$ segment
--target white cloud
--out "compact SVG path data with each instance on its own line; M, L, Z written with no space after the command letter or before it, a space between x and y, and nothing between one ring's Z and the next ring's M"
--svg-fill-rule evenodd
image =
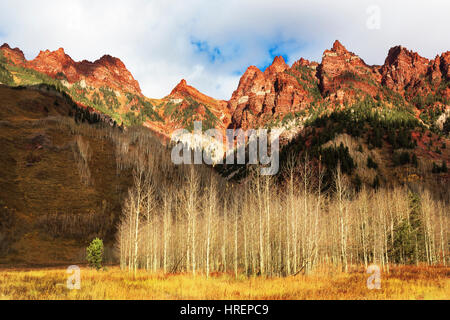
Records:
M273 54L283 54L289 57L289 64L302 57L320 62L322 52L338 39L350 50L358 54L369 64L382 64L390 47L401 44L429 58L450 49L449 22L450 2L443 0L417 1L397 0L314 1L284 0L278 1L196 0L146 1L142 0L126 1L33 1L3 0L0 4L0 41L22 48L28 59L35 57L41 49L55 49L62 47L76 60L88 59L94 60L107 53L121 58L140 83L144 93L150 97L161 97L167 95L176 84L183 78L203 92L216 98L229 99L239 80L239 72L243 72L249 65L263 66L269 64ZM381 24L379 30L371 30L366 27L368 16L365 9L372 5L379 5Z

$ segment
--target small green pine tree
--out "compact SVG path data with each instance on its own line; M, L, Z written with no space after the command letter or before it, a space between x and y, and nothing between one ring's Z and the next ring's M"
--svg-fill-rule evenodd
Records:
M422 244L424 243L425 239L421 217L421 201L419 196L414 193L409 193L410 210L409 219L405 218L398 223L394 230L393 235L392 244L389 249L391 260L397 263L408 264L417 263L425 259L425 253Z
M100 238L95 238L86 249L87 253L87 260L90 266L99 270L102 268L102 262L104 250L103 242Z

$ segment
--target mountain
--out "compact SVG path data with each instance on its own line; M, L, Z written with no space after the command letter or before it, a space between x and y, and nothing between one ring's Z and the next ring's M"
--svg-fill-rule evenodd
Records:
M176 87L172 90L170 94L162 99L153 99L152 103L156 106L154 110L158 113L159 121L145 121L144 125L156 133L166 141L170 139L170 134L177 129L185 129L192 130L194 121L202 121L202 125L203 129L216 128L223 131L227 128L231 121L231 113L227 106L227 101L217 100L202 93L193 87L187 84L186 80L182 79Z
M55 51L41 51L35 59L27 61L22 51L17 48L12 49L7 43L0 47L0 83L25 86L41 84L47 84L53 86L58 90L66 93L79 105L109 116L119 124L123 123L127 126L134 125L143 125L153 130L159 135L166 140L174 129L184 127L191 127L194 120L203 120L207 126L212 127L225 128L229 124L231 115L227 108L227 102L214 99L203 94L183 81L166 97L162 99L149 99L142 94L139 84L134 78L120 59L106 55L93 62L86 61L76 62L61 48Z
M312 107L333 108L363 100L368 97L387 104L406 105L415 110L418 117L422 114L422 120L430 117L429 112L449 104L450 96L450 51L443 53L431 61L401 46L391 47L383 66L367 65L360 57L346 49L337 39L331 49L324 51L321 62L311 62L302 58L289 67L281 56L275 58L272 64L263 71L251 65L242 76L229 101L217 100L198 91L183 80L164 99L153 99L143 96L139 85L120 59L105 55L94 62L84 61L76 62L61 48L55 51L41 51L35 59L27 61L22 51L5 44L0 47L0 82L12 85L31 85L39 83L48 83L69 94L77 103L111 116L118 124L147 126L166 139L177 128L193 128L193 121L202 120L207 128L244 128L275 125L284 119L308 115ZM436 119L429 119L429 126Z
M332 48L324 51L321 63L311 62L301 59L289 67L281 57L276 57L272 65L263 72L253 66L249 67L241 78L239 85L229 102L229 109L234 110L231 126L235 128L259 125L301 112L308 112L311 105L321 105L333 108L337 106L350 104L362 100L367 97L388 103L394 103L408 105L412 108L423 109L439 106L449 105L450 95L450 79L449 70L450 52L446 52L432 60L427 59L400 46L390 49L384 64L380 66L367 65L360 57L346 49L339 41L335 41Z
M9 59L13 63L19 66L37 71L59 80L64 81L64 85L69 88L75 84L80 82L81 87L85 88L89 87L96 88L106 87L123 93L127 92L141 96L142 94L139 84L128 70L120 59L105 55L94 62L90 62L85 60L81 62L76 62L61 48L55 51L41 51L35 59L27 61L19 48L11 49L8 44L4 44L0 48L5 58Z

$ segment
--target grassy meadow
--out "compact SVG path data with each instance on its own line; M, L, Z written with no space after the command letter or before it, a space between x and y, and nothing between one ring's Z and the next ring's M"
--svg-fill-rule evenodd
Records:
M450 299L450 267L412 266L391 267L390 273L381 272L381 289L368 290L366 283L369 276L362 268L355 269L347 273L335 272L330 269L318 270L309 275L300 274L288 277L244 277L236 279L234 275L221 273L213 274L208 279L203 275L151 273L140 270L135 278L132 274L114 267L101 271L81 267L81 290L67 290L66 283L69 276L64 268L34 269L4 269L0 271L0 299L63 300L133 299L166 300L226 300L268 299L272 300L335 299L367 299L371 300L384 299Z

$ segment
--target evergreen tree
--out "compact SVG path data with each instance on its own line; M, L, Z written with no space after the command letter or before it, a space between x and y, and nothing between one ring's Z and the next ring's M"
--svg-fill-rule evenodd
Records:
M424 239L424 232L421 219L421 204L419 196L416 194L411 192L409 195L410 205L410 211L409 218L405 218L397 224L394 230L392 244L390 249L391 259L396 263L408 264L417 263L424 259L423 245Z
M90 266L99 270L102 268L102 262L104 250L103 242L100 238L95 238L87 248L86 250L87 254L86 258Z

